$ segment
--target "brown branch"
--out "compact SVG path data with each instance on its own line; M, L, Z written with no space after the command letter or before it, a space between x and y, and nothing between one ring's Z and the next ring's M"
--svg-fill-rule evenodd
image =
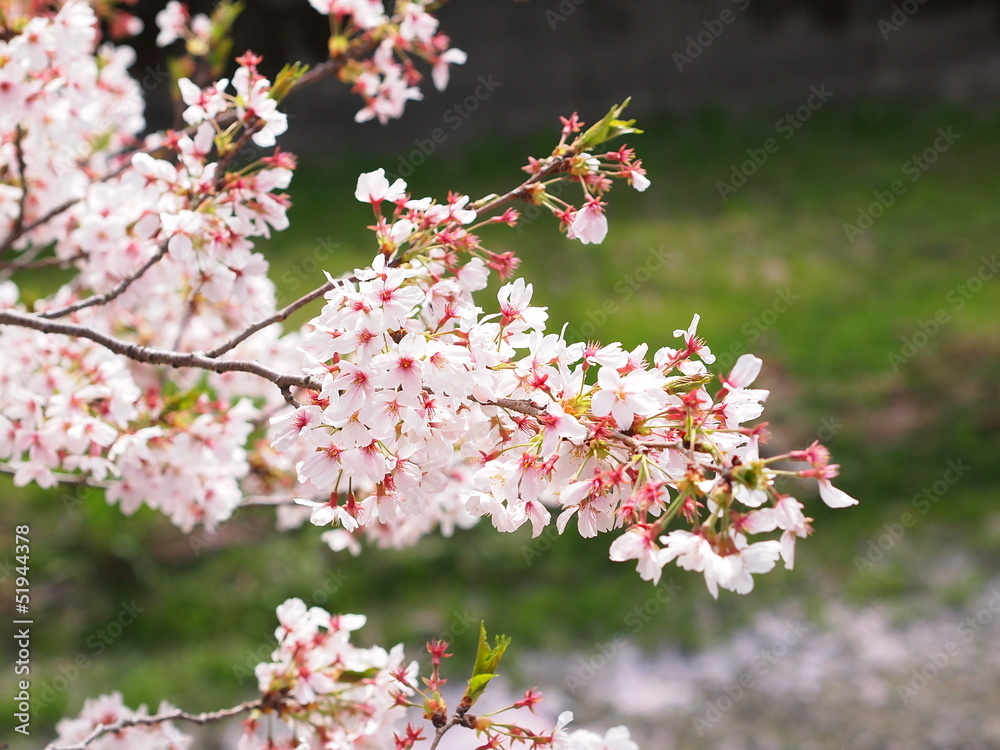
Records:
M0 270L8 272L18 270L30 270L57 266L64 267L86 257L86 254L81 252L67 258L61 258L53 256L35 260L35 254L29 257L27 252L13 261L9 262L0 262ZM44 248L38 247L39 251Z
M643 441L618 430L609 431L609 435L633 450L658 450L675 449L679 450L685 448L684 443L672 441ZM537 418L547 415L547 410L527 399L500 398L480 403L484 406L494 406Z
M38 318L53 319L65 316L91 306L106 304L119 296L126 291L131 284L147 272L150 268L161 260L167 253L167 241L165 238L160 244L157 252L137 270L120 281L117 285L107 292L89 297L76 303L54 310L37 313Z
M152 716L137 716L120 720L111 724L102 724L97 727L82 740L75 744L61 746L51 743L47 746L45 750L86 750L87 746L105 735L117 733L128 728L138 726L150 726L170 721L185 721L203 725L223 720L262 708L263 704L263 699L250 700L230 708L198 714L192 714L179 709Z
M434 737L431 745L427 750L435 750L440 743L442 738L448 731L459 723L460 717L456 715L444 725L436 728Z
M470 207L475 209L479 217L510 201L518 198L528 200L527 193L527 188L565 170L566 164L580 152L576 147L568 147L566 152L555 158L527 180L517 187L500 196L494 196L481 206L474 204Z
M24 130L22 124L17 124L13 144L21 185L21 193L19 198L17 215L10 233L0 246L0 257L10 250L14 243L21 235L23 231L28 192L28 187L23 146Z
M201 353L173 351L144 346L112 337L81 325L44 320L40 316L9 310L0 310L0 325L14 325L52 334L59 334L77 338L85 338L95 342L115 353L138 362L182 368L199 368L218 373L233 372L243 372L255 375L274 383L279 387L287 400L291 399L290 388L295 387L317 390L321 387L316 381L306 376L281 373L255 361L225 360L221 361L210 358Z
M215 358L231 350L258 331L275 323L284 321L294 312L334 288L333 282L328 282L288 305L269 317L252 325L225 343L205 353L206 357Z
M494 406L538 418L547 414L546 409L537 405L528 399L499 398L489 401L480 403L485 406Z
M77 488L88 487L107 488L111 485L108 481L98 480L92 478L85 475L78 475L61 472L50 472L55 481L59 484ZM0 463L0 473L11 475L15 474L16 470L12 468L6 463Z

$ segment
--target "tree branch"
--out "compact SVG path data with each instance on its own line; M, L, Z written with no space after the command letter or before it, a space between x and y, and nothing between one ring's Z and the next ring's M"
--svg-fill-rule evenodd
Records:
M86 750L87 746L105 735L116 733L128 728L138 726L150 726L170 721L186 721L201 725L212 723L226 719L261 708L263 704L262 699L251 700L230 708L198 714L192 714L179 709L154 716L138 716L120 720L111 724L102 724L97 727L81 741L75 744L58 746L54 742L48 745L45 750Z
M0 325L14 325L52 334L59 334L77 338L85 338L95 342L115 353L136 361L156 365L166 365L179 368L200 368L218 373L233 372L243 372L256 375L272 382L281 389L287 400L291 399L290 388L295 387L317 390L321 388L320 384L306 376L281 373L257 362L236 360L222 361L212 359L200 353L173 351L144 346L112 337L80 325L45 320L35 315L0 309Z
M16 127L13 143L21 186L21 194L18 201L18 211L10 233L0 246L0 257L10 250L16 240L23 232L28 191L25 161L23 147L24 129L20 123Z
M578 149L569 146L566 151L536 173L527 180L517 187L500 196L491 197L481 206L474 204L470 207L475 209L479 217L514 199L519 198L527 200L526 195L526 189L530 186L540 182L555 174L565 171L566 164L578 154Z
M666 441L643 441L618 430L612 430L607 434L633 450L660 450L673 449L680 450L686 447L682 442ZM494 406L537 418L547 415L547 410L527 399L500 398L480 403L485 406Z
M30 251L23 254L13 261L7 262L0 262L0 270L9 273L16 270L26 270L43 268L55 266L65 267L78 260L82 259L87 256L81 252L67 258L60 258L56 256L52 256L36 260L34 256L28 257ZM39 245L38 250L44 249Z
M328 282L288 305L269 317L252 325L225 343L205 353L206 357L215 358L233 349L256 332L277 322L281 322L297 310L334 288L333 282Z
M88 307L106 304L121 295L135 281L143 275L167 254L167 240L162 240L157 252L137 270L120 281L117 285L107 292L89 297L76 303L54 310L37 313L38 318L53 319L68 315Z

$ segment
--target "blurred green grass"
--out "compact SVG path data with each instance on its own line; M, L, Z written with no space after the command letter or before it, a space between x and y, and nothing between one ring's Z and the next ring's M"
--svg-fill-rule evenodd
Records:
M1000 519L993 500L999 485L995 454L1000 433L1000 295L994 278L959 311L948 304L948 294L992 256L999 233L1000 116L941 107L905 108L869 103L848 111L822 110L724 203L715 184L774 133L774 119L764 114L738 123L711 111L691 120L648 121L634 142L654 184L642 195L621 187L611 195L609 240L601 247L583 246L560 237L550 216L539 216L518 231L492 227L482 238L491 250L517 250L538 304L548 304L552 331L566 322L594 338L659 348L700 312L702 333L717 353L752 351L766 360L761 385L773 389L768 411L775 449L804 445L821 433L843 468L842 486L863 500L858 508L833 513L820 505L813 486L795 489L816 519L817 536L801 544L796 570L762 576L756 596L711 601L698 575L666 571L684 589L633 635L643 644L671 641L694 647L787 595L815 602L829 596L888 597L920 584L918 567L935 549L959 545L984 566L995 565ZM607 539L545 538L543 553L524 531L502 536L485 527L403 552L370 551L355 559L326 550L315 528L277 535L266 510L245 511L205 548L147 510L128 520L94 493L15 491L4 478L0 527L31 522L35 626L33 683L37 700L78 653L91 665L35 716L42 727L79 708L84 696L121 688L131 704L168 698L192 710L219 708L252 693L248 671L268 650L276 603L295 595L334 610L367 612L371 621L360 637L368 642L407 640L415 657L421 640L452 630L459 656L471 654L475 621L515 636L515 651L592 646L627 628L629 612L650 601L653 592L631 569L606 560ZM292 182L291 228L264 244L284 304L323 282L323 268L335 273L367 262L374 253L368 208L352 199L356 174L399 160L351 154L331 163L309 156ZM542 136L438 153L408 181L413 194L443 196L449 188L477 196L514 186L527 155L547 153L551 138ZM961 459L973 468L886 558L862 577L853 562L885 523L897 520L916 494L942 476L948 459ZM849 242L842 227L896 178L906 161L932 144L938 128L951 126L961 137L855 244ZM953 319L895 373L888 356L942 307ZM134 599L144 612L99 654L92 637ZM660 247L668 263L633 288L628 281ZM581 324L607 301L616 311L592 331ZM781 289L794 301L787 312L768 316Z

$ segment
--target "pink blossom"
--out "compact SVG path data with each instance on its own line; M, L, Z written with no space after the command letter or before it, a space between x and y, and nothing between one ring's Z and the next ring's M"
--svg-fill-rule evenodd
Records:
M608 233L608 224L603 208L605 204L595 197L590 197L582 209L578 210L568 229L567 236L571 239L578 239L584 244L601 244Z
M406 194L406 182L398 177L391 185L386 178L384 169L380 168L372 172L364 173L359 176L355 193L356 199L361 202L369 202L373 204L377 204L387 200L394 202L403 199Z
M818 480L821 499L828 507L835 508L842 508L851 506L857 504L858 500L852 497L842 490L834 487L828 479L822 478Z
M640 527L634 527L613 541L610 550L610 560L620 562L632 559L638 560L637 569L642 579L650 581L656 586L659 582L663 567L667 561L665 552L655 543L656 530L652 527L644 529Z

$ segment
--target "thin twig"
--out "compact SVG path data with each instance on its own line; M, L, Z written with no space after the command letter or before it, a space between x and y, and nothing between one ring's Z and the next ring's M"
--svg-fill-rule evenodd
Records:
M192 293L187 302L184 313L178 327L178 331L171 348L175 350L180 350L183 338L194 316L195 310L197 306L197 299L196 295Z
M59 484L65 485L79 489L85 487L94 487L107 489L110 485L110 482L94 479L84 475L78 475L59 472L50 472L52 478ZM16 474L16 470L6 463L0 463L0 473L11 475Z
M264 705L262 699L251 700L230 708L198 714L192 714L179 709L152 716L137 716L120 720L111 724L102 724L97 727L81 741L72 745L57 745L51 742L45 750L86 750L86 747L104 735L117 733L128 728L138 726L150 726L170 721L186 721L201 725L215 722L230 718L251 711L259 709Z
M137 270L120 281L117 285L107 292L97 295L93 295L76 303L54 310L37 313L38 318L53 319L65 316L91 306L106 304L119 296L126 291L131 284L143 275L166 255L168 242L165 238L160 244L157 252Z
M63 213L87 197L87 192L75 198L69 199L51 209L43 215L20 227L19 231L11 232L0 247L9 247L20 237L47 223L59 215ZM92 179L90 185L105 182L118 176L130 166L130 162L126 161L125 163L99 177ZM141 149L134 152L138 153Z
M37 260L35 258L37 252L29 257L27 252L15 260L8 262L0 262L0 272L10 272L18 270L29 270L45 268L55 266L64 267L86 257L86 254L81 252L67 258L61 258L56 256L52 256ZM38 251L44 250L44 246L37 246Z
M683 443L674 441L647 441L639 440L632 436L618 430L614 430L607 433L612 437L633 450L662 450L671 449L680 450L685 447ZM480 403L485 406L494 406L537 418L547 415L546 409L527 399L499 398Z
M115 353L136 361L156 365L167 365L179 368L199 368L219 373L232 372L243 372L256 375L277 384L288 401L291 387L320 390L320 384L306 376L281 373L255 361L227 360L222 361L209 358L200 353L171 351L144 346L112 337L81 325L44 320L40 316L9 310L0 310L0 325L14 325L52 334L58 334L91 340Z
M516 198L527 199L526 189L530 186L542 181L555 174L565 171L566 164L579 153L578 149L570 147L565 153L556 158L520 185L504 194L493 198L481 206L474 205L470 206L476 210L477 215L481 216Z
M460 717L456 715L446 724L436 729L434 738L432 744L427 750L435 750L443 737L450 729L458 724Z
M18 210L10 234L0 246L0 257L10 250L16 240L22 234L25 221L25 212L28 194L28 186L23 146L24 130L21 124L17 124L15 131L13 143L21 186L21 192L18 202Z
M334 288L334 283L328 282L288 305L269 317L252 325L231 339L219 346L205 353L208 358L215 358L231 350L258 331L275 323L283 321L294 312Z

